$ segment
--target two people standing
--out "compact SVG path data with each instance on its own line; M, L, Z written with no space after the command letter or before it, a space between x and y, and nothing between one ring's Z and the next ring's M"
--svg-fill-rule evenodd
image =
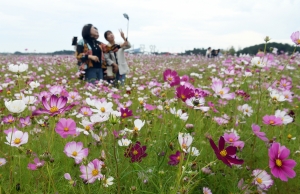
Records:
M124 34L120 29L121 36L124 40L124 43L120 44L116 44L114 40L114 34L110 31L105 32L104 36L109 43L107 45L97 40L99 36L98 30L92 24L88 24L83 27L82 32L82 38L77 44L75 56L80 64L80 70L85 70L85 78L88 82L93 83L97 81L104 80L104 73L107 69L108 66L112 67L113 71L116 75L115 82L122 81L120 82L124 84L126 74L129 70L124 54L124 50L130 48L130 44L125 38ZM121 71L119 71L119 67L121 67Z

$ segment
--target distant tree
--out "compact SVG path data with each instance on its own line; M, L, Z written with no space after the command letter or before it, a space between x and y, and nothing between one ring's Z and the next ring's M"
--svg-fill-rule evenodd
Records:
M276 43L277 42L272 42L267 44L266 52L271 52L272 49L270 48L277 48L280 55L280 51L287 52L290 54L293 52L294 48L294 47L288 44ZM262 44L246 47L243 49L237 52L237 54L246 54L255 55L258 51L258 49L264 49L265 44L263 42Z
M235 49L232 45L228 50L228 54L233 55L236 53Z

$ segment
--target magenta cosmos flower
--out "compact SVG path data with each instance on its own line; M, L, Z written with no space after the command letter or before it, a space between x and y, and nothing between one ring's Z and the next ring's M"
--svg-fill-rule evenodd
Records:
M218 148L212 139L209 140L212 147L216 155L219 160L223 161L223 163L230 167L232 167L231 164L238 164L240 165L244 163L244 161L243 160L234 158L233 155L235 155L237 150L237 148L233 146L228 146L225 150L225 141L223 137L221 135L219 141L219 146Z
M83 158L86 158L88 154L88 148L84 148L83 150L83 143L81 142L77 142L73 141L68 143L67 143L64 149L64 153L69 157L71 157L75 159L75 163L78 164L82 162Z
M8 124L12 124L15 120L15 119L11 114L7 116L4 116L2 120L4 122L2 123Z
M124 154L125 157L130 158L131 158L131 162L141 162L143 158L147 156L147 153L145 153L146 149L147 149L146 146L141 146L140 142L138 140L135 145L133 145L131 144L127 149Z
M272 115L265 115L263 118L263 123L267 125L273 125L271 126L282 125L283 123L283 122L281 118L277 118L276 116Z
M273 143L268 153L269 155L269 167L271 168L271 172L276 178L280 178L283 181L287 181L289 177L290 178L294 178L296 175L295 171L292 169L296 166L296 162L295 161L291 159L287 159L291 151L284 146L280 146L280 144L278 143Z
M75 135L76 133L76 124L74 120L70 119L67 119L63 118L61 119L60 119L56 126L55 130L62 138L66 138L69 135Z
M59 97L55 96L57 95L52 95L50 98L50 102L48 103L46 98L44 95L42 98L42 103L44 107L44 109L41 108L33 112L32 115L34 116L42 114L50 114L51 116L55 115L60 114L71 109L75 104L73 104L66 106L67 102L68 102L68 98L63 96Z
M105 163L97 159L95 159L86 166L82 165L80 166L80 170L82 174L79 176L83 179L88 183L92 183L96 181L94 180L99 180L104 177L103 176L101 173L101 172L102 167L104 164Z
M171 86L179 85L180 83L180 77L179 77L177 72L175 71L170 70L172 69L169 69L165 70L163 74L164 80L165 81L167 81L170 85Z
M293 42L297 45L300 45L300 32L298 31L293 33L292 32L291 38Z
M190 88L183 86L178 86L176 89L176 93L177 97L181 99L184 102L188 99L194 96L194 90Z
M264 132L260 132L260 127L258 125L252 124L252 127L251 125L253 133L259 138L264 141L267 142L269 141L268 138L267 138L265 133Z
M177 165L180 161L180 151L177 151L176 153L169 156L169 160L170 159L168 163L169 165L173 165L173 166Z
M40 161L39 158L35 158L34 161L34 163L29 163L27 167L29 170L37 170L37 169L42 167L44 165L45 161Z
M126 118L132 116L133 116L132 112L133 111L128 109L128 108L121 108L120 110L121 114L121 118Z

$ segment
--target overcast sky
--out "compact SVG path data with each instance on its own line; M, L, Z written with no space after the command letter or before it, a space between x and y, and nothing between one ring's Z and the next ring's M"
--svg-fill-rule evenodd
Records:
M107 29L113 31L117 40L121 40L118 31L121 27L127 34L127 20L123 17L123 13L127 13L130 17L129 28L129 41L137 48L144 44L146 50L150 50L149 45L155 45L157 51L178 52L195 48L205 48L209 47L226 49L232 45L236 48L262 43L267 34L273 41L292 44L290 37L291 33L300 30L300 21L299 16L300 0L254 0L250 1L242 0L113 0L109 1L93 0L9 0L0 2L0 52L7 52L24 51L26 47L31 52L50 52L60 50L72 50L71 41L73 36L81 37L81 30L84 24L91 23L98 28L100 35L100 41L105 42L103 34Z

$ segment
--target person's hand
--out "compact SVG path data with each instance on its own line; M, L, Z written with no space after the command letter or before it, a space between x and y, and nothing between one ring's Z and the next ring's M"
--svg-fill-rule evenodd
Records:
M88 58L96 62L100 62L98 57L93 55L89 55Z
M113 69L113 73L117 73L118 71L118 65L114 63L113 65L112 63Z
M84 71L85 65L85 64L82 64L80 67L81 72L83 69Z
M119 29L120 34L123 39L126 40L124 33L122 30L123 29Z

